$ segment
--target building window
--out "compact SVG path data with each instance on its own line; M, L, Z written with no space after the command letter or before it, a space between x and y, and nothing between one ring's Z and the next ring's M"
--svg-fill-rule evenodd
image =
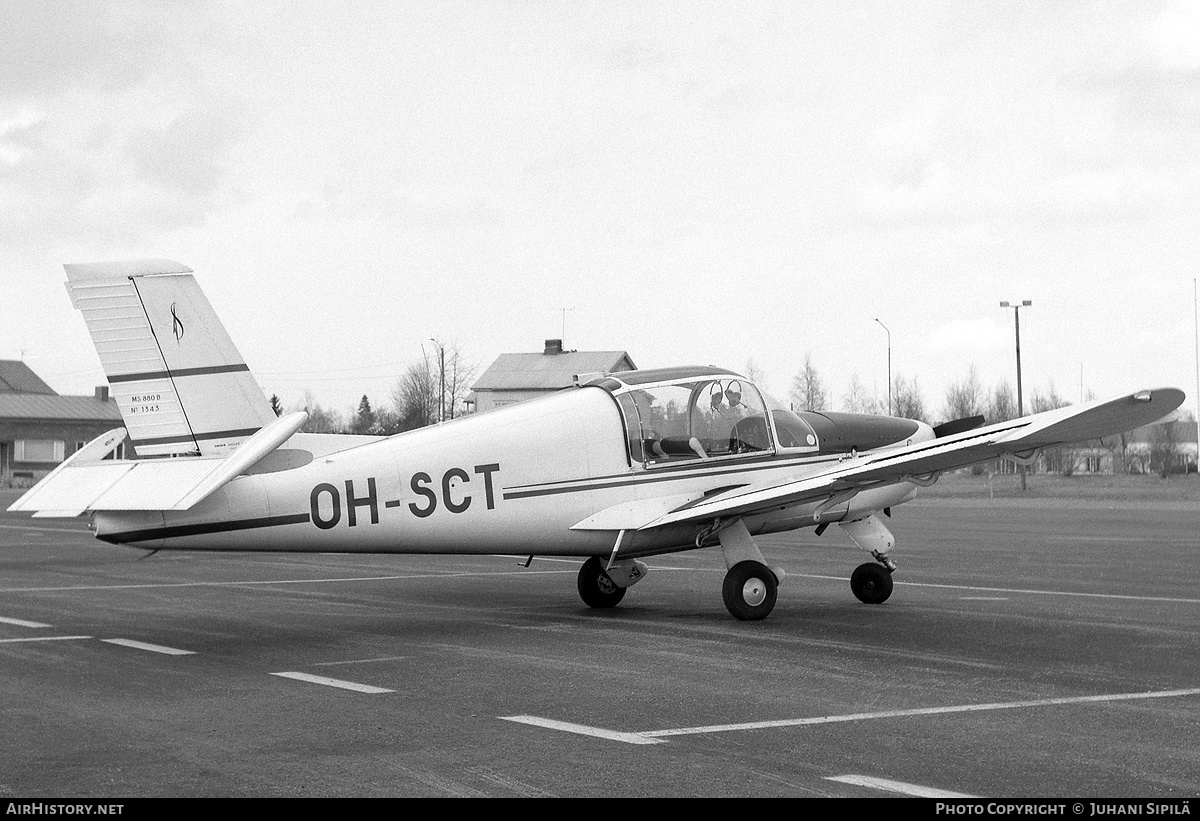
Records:
M61 463L65 457L65 442L60 440L16 440L14 444L14 462L41 463Z

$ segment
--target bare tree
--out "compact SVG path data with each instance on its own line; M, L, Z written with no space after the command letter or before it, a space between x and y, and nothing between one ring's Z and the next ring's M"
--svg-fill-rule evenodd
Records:
M395 429L400 432L427 426L437 421L439 409L440 374L433 371L427 358L423 358L410 364L393 389L392 396L395 412Z
M798 410L819 411L827 408L827 395L820 376L812 362L811 353L806 353L803 368L793 379L791 396Z
M918 382L915 376L910 383L902 374L896 374L893 381L893 413L898 417L911 419L925 422L929 422Z
M1061 473L1069 475L1074 472L1076 457L1075 449L1069 445L1046 448L1042 453L1042 458L1048 471ZM1054 384L1050 382L1046 391L1035 390L1030 401L1030 412L1039 413L1067 406L1071 404L1069 400L1057 394Z
M976 367L972 363L966 377L951 384L947 392L944 412L946 420L954 420L983 414L983 389L979 379Z
M853 373L846 393L842 396L842 410L852 413L873 414L880 412L874 397L869 395L858 374Z
M1155 425L1152 429L1150 436L1150 469L1159 474L1161 478L1166 478L1178 461L1181 448L1180 425L1172 420Z
M985 414L989 423L1008 421L1017 417L1018 411L1012 387L1006 380L1002 380L993 390L988 402Z
M374 435L380 435L389 436L394 434L400 432L398 417L394 410L386 406L382 406L375 409L375 424L367 433Z
M766 377L765 373L755 361L753 357L749 357L746 362L744 368L744 374L748 379L762 390L767 390L765 385Z
M458 409L464 404L477 370L477 364L469 363L463 356L460 346L456 340L451 346L441 349L445 361L444 398L447 419L454 419L458 413ZM439 372L439 385L443 382Z
M304 409L309 413L309 419L301 430L312 433L343 433L346 429L345 421L340 413L336 410L323 408L315 399L310 391L306 391L304 401Z
M1030 401L1030 412L1034 413L1038 413L1067 406L1071 404L1069 400L1057 394L1054 384L1050 382L1047 390L1044 394L1041 390L1035 390Z

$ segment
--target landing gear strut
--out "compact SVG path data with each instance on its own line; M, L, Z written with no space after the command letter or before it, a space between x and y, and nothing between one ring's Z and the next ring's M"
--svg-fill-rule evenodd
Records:
M723 583L723 600L728 611L739 620L753 621L764 619L774 608L777 597L777 588L784 571L770 569L743 521L739 519L719 529L718 534L723 554L728 570Z
M894 536L873 513L859 520L840 523L841 527L859 547L872 555L877 563L865 563L856 568L850 579L852 592L860 601L870 604L882 604L892 594L893 584L891 573L898 567L889 554L895 543Z

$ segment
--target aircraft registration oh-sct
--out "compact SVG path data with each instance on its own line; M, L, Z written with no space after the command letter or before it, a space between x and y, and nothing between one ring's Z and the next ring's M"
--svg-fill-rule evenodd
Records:
M579 556L578 593L591 608L613 607L647 572L646 557L712 547L720 549L728 569L723 582L723 603L738 620L761 620L773 610L782 571L769 567L754 538L763 534L836 524L871 558L852 572L850 588L863 603L883 603L892 592L894 538L881 519L947 470L1001 457L1028 459L1043 447L1097 438L1157 421L1185 399L1177 388L1146 390L989 425L977 417L937 427L902 418L791 411L766 395L742 375L715 367L687 367L578 376L575 385L544 397L389 437L302 433L305 411L277 417L187 267L161 259L130 262L67 265L68 289L92 336L125 426L102 435L74 453L8 509L43 516L90 516L95 535L106 542L148 549ZM110 458L127 436L137 458Z

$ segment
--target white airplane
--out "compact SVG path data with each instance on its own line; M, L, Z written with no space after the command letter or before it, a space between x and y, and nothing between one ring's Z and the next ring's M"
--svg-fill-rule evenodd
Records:
M852 573L851 591L865 603L883 603L892 591L894 537L880 519L947 470L1001 457L1029 459L1042 447L1093 439L1155 422L1185 400L1177 388L1148 390L984 426L980 417L936 427L901 418L789 411L739 374L713 367L685 367L578 376L576 385L545 397L390 437L300 433L306 412L276 416L187 267L164 259L66 265L68 291L88 326L125 424L82 447L8 508L41 516L91 516L91 527L101 541L147 549L477 554L581 557L577 592L591 608L613 607L647 573L646 556L719 546L728 569L722 589L725 606L736 619L760 620L772 612L782 571L768 567L754 536L812 526L819 535L833 522L873 558ZM137 455L133 460L106 459L128 435Z

